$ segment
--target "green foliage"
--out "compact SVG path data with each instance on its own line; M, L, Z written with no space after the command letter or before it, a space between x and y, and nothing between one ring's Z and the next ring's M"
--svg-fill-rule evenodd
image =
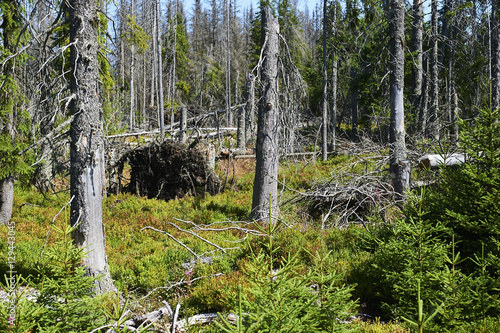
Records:
M423 311L423 305L424 301L421 297L421 292L420 281L421 280L417 279L417 298L418 310L416 319L412 318L408 318L404 316L402 318L411 325L416 327L420 333L423 333L423 329L426 324L430 322L438 313L441 310L443 303L438 307L432 311L432 313L427 315Z
M25 285L29 282L20 275L12 276L7 277L5 274L5 284L0 282L0 288L7 291L14 291L10 296L7 304L3 304L0 300L1 307L0 305L0 331L5 332L20 333L29 332L37 325L35 318L45 310L40 306L36 305L26 299L27 293L29 289ZM11 312L14 308L14 317Z
M243 267L243 272L249 284L244 288L239 285L237 310L238 318L236 327L223 318L221 323L216 324L225 332L303 332L307 331L328 332L339 328L339 319L349 316L349 311L356 305L350 299L352 287L345 287L339 275L327 268L328 254L314 254L316 265L309 269L303 267L298 259L298 251L292 256L289 252L287 257L277 258L279 248L273 244L273 238L278 230L278 226L268 223L267 230L261 229L267 234L265 247L257 253L252 252L250 259Z
M452 229L458 241L458 250L466 257L472 258L476 255L480 256L480 250L484 242L485 253L498 254L498 249L495 241L500 239L500 180L500 110L481 109L473 127L465 120L460 120L461 138L461 147L467 158L467 162L456 168L443 168L439 182L439 189L430 192L423 203L428 207L433 219L441 221L448 227ZM470 269L475 269L473 264L469 262Z
M129 29L128 31L122 34L121 38L126 41L130 44L138 47L138 52L142 54L148 49L148 40L151 38L144 31L142 27L137 24L135 16L131 15L127 15L126 18L127 22L126 23Z
M15 75L16 61L22 64L25 59L24 53L15 57L12 57L16 52L19 46L26 42L26 34L21 35L23 23L23 15L24 10L20 4L15 1L0 1L0 9L2 20L2 40L0 48L0 61L2 64L2 69L0 72L0 179L12 175L20 177L26 184L32 171L30 165L30 156L21 154L28 144L27 137L30 127L30 116L21 108L25 97L20 93L19 84Z
M375 252L371 261L371 265L364 274L368 274L373 284L374 297L380 301L385 312L394 317L409 313L418 308L417 299L417 289L416 280L420 280L422 292L421 298L429 301L422 311L428 313L431 301L437 301L443 297L439 282L432 278L441 271L446 257L448 246L440 237L444 235L446 230L440 223L428 219L420 197L410 195L406 210L407 219L399 218L392 224L385 225L379 229L375 229L375 237L365 234L365 244Z
M71 232L75 229L68 226L62 230L53 225L52 229L59 237L57 242L46 250L38 268L42 278L36 289L41 293L37 298L37 304L43 307L44 311L36 317L39 332L84 332L101 323L100 313L95 310L100 302L94 291L95 284L98 277L86 276L85 268L82 264L82 260L85 254L84 249L75 247L71 238Z

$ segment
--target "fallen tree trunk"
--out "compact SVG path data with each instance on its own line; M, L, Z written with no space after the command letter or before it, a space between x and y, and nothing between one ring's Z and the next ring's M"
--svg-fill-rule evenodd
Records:
M455 154L445 155L435 154L425 155L421 157L418 161L418 167L421 169L434 169L438 168L442 166L450 166L459 165L465 163L466 155L458 153L453 153Z

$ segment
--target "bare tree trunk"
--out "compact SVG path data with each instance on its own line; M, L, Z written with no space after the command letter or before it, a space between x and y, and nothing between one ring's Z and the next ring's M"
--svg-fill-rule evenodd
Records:
M335 50L331 50L333 51L332 60L331 86L331 114L330 125L331 129L330 131L331 139L332 151L335 151L336 147L336 137L337 115L337 87L338 65L338 59ZM338 9L337 3L334 3L335 9L333 17L332 28L332 34L335 39L336 33L337 7Z
M153 113L155 102L156 86L155 73L156 67L155 65L156 61L157 33L157 29L156 22L157 24L156 11L156 2L152 7L152 33L153 39L152 37L151 60L151 66L150 89L150 99L148 117L148 128L151 128L152 124Z
M418 121L417 123L418 127L418 131L422 136L426 136L427 129L426 131L428 120L428 110L429 88L429 58L427 55L424 62L425 66L424 70L426 74L423 81L422 90L422 95L420 104L419 108Z
M267 5L262 11L262 35L263 59L261 71L261 98L259 106L256 151L256 167L253 193L252 212L251 218L260 221L267 221L270 210L272 214L270 223L274 223L279 215L278 196L278 172L279 158L278 154L279 144L279 117L278 94L278 67L279 45L279 24L277 19L272 16L270 8Z
M174 101L176 97L176 58L177 54L176 50L177 42L177 20L178 2L175 0L174 22L173 31L173 35L174 41L173 39L172 54L172 64L170 82L170 98L169 102L171 107L171 112L170 126L171 130L175 121L175 114Z
M156 53L157 61L157 66L158 92L158 112L159 120L160 136L160 140L163 140L165 137L165 130L164 107L163 91L162 60L161 43L160 20L161 13L160 6L160 0L156 0L156 37L157 41L156 43L157 55Z
M246 147L245 132L246 134L245 113L245 106L240 106L242 107L239 107L238 119L237 138L237 148L240 149L245 149Z
M14 191L14 176L9 176L4 178L0 179L0 225L8 223L12 216L13 207Z
M181 107L180 112L180 143L184 144L185 142L186 144L187 132L187 108L185 107Z
M131 54L130 75L130 95L129 116L129 128L132 132L135 127L135 84L134 80L135 62L135 48L133 44L131 47Z
M226 105L227 111L226 118L227 126L232 128L233 122L233 116L231 110L231 72L230 74L231 67L230 44L230 16L231 18L230 9L230 0L226 0L226 10L227 24L226 28L227 36L227 41L226 64Z
M499 13L498 12L499 0L492 0L492 14L491 21L492 19L491 34L491 71L492 75L491 90L491 108L494 110L500 107L500 29L499 25L500 23L498 17Z
M72 200L70 217L71 225L77 227L73 234L76 245L84 248L89 252L83 263L86 267L87 273L92 276L102 276L96 286L97 292L116 291L110 276L105 249L104 227L102 221L103 177L102 177L104 158L103 125L101 96L101 89L99 85L98 43L97 36L97 8L95 0L71 0L69 4L70 40L72 44L71 51L71 91L72 95L71 112L74 117L70 129L71 142L70 149L70 172L71 176L70 187Z
M428 134L431 139L439 139L438 111L439 105L438 99L439 97L438 65L438 15L437 0L432 0L431 5L431 40L432 46L430 63L431 69L431 90L429 115Z
M409 188L409 181L410 163L406 159L405 133L404 118L404 98L403 94L404 82L404 51L403 47L404 41L404 0L391 0L391 15L390 24L391 38L390 42L391 52L391 60L390 95L391 116L390 137L390 164L394 177L393 183L396 193L403 195L405 191Z
M255 77L253 74L249 74L248 76L246 88L245 123L246 123L245 128L245 141L247 142L250 140L252 133L255 129L255 97Z
M328 119L327 84L328 75L327 72L327 0L323 0L323 69L323 83L322 106L322 158L325 162L328 158Z
M422 0L413 0L413 18L412 41L413 64L412 71L412 88L411 111L414 120L414 124L413 128L415 129L418 115L418 109L421 105L423 70L423 7Z

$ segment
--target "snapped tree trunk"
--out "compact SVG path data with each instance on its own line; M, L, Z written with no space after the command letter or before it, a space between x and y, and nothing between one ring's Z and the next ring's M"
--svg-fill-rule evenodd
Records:
M390 31L391 65L390 88L390 106L391 110L390 119L390 162L391 170L394 174L393 185L396 192L401 196L409 187L409 179L410 163L406 159L405 135L403 90L404 86L404 51L403 47L404 39L404 0L391 0L391 6Z
M97 32L98 24L96 0L71 0L68 7L69 11L71 54L71 89L72 99L70 107L73 118L70 129L71 142L70 147L70 192L72 197L70 218L71 226L78 226L72 235L77 246L85 248L89 252L83 262L89 275L102 277L96 286L97 292L116 291L110 276L105 248L104 226L102 222L103 171L104 159L103 124L101 93L99 82L98 45Z
M269 211L271 211L272 215L270 223L274 223L279 215L278 196L278 166L279 158L278 154L279 142L278 74L279 40L279 25L278 20L274 18L269 7L262 8L262 34L263 60L261 70L261 97L259 105L256 151L256 166L251 217L258 221L268 221Z

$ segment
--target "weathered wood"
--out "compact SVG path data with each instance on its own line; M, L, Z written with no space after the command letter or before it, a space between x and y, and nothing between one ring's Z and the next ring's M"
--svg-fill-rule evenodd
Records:
M262 39L261 43L263 50L261 73L261 96L259 108L256 149L256 166L252 206L252 219L260 221L267 221L270 211L272 212L271 223L275 221L279 215L278 192L279 139L280 125L279 119L278 78L279 34L279 21L271 14L271 10L268 6L262 9Z
M105 249L104 227L102 221L102 211L104 168L104 150L101 93L99 74L98 53L99 46L97 36L97 0L72 0L68 3L71 47L71 92L75 97L71 100L70 107L73 118L70 129L71 142L70 147L70 190L72 199L71 203L70 224L78 228L72 234L77 246L85 249L88 253L83 260L88 275L102 278L95 283L97 292L116 291L110 275Z
M450 166L462 164L465 162L466 156L463 154L457 153L453 153L455 154L445 155L434 154L426 155L422 156L418 161L418 167L421 169L434 169L438 168L442 166Z
M14 194L14 176L9 176L4 178L0 179L0 225L8 223L12 215Z
M403 92L404 88L404 48L403 50L404 32L405 4L403 0L391 0L390 23L390 30L391 64L390 87L390 106L391 110L390 117L390 166L394 176L393 181L394 189L399 195L403 195L405 191L409 188L409 174L410 163L406 161L405 129L404 118L404 96Z

